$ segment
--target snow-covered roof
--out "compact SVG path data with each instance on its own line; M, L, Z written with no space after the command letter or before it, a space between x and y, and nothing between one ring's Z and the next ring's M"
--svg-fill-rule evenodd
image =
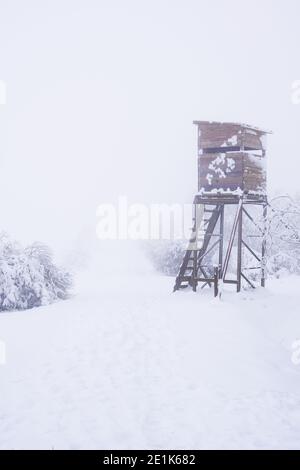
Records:
M238 126L241 128L253 130L265 134L272 134L272 131L268 130L265 130L256 126L248 125L250 124L232 122L212 121L206 121L202 120L200 121L193 121L193 124L198 125L221 125Z

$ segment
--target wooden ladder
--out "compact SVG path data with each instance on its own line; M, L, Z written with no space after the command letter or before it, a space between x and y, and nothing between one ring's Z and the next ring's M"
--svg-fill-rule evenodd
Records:
M174 285L173 291L176 291L191 286L195 292L199 281L207 283L210 287L214 279L209 277L201 265L202 260L208 251L208 247L218 220L220 215L221 206L215 205L211 205L207 208L208 205L198 204L195 207L195 215L193 219L194 224L192 230L192 234ZM203 277L198 276L200 270Z

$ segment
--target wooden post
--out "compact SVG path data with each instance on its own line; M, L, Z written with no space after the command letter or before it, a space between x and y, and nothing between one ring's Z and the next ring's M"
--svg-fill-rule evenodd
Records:
M219 244L219 275L220 279L222 277L223 265L223 255L224 235L224 212L225 208L224 204L223 204L220 210L220 229L219 233L220 237Z
M199 251L195 250L193 252L193 282L192 280L193 286L193 291L196 292L197 288L197 279L196 281L197 275L197 258L198 252Z
M216 265L214 268L214 297L217 297L218 295L218 290L219 274L219 269Z
M265 288L265 275L266 251L266 242L267 222L267 204L263 204L263 231L262 248L261 267L261 286Z
M242 214L243 216L243 211L241 210L239 215L238 226L238 239L237 244L238 242L237 249L237 292L240 292L241 288L242 265L242 227L243 219Z
M222 274L223 283L224 282L226 282L225 279L232 250L233 245L236 233L240 218L240 213L242 212L243 202L242 198L240 198L234 220L231 232L227 249L225 256L223 269Z

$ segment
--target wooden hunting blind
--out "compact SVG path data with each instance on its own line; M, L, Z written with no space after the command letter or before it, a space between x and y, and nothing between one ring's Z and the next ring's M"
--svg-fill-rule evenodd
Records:
M244 272L249 269L260 271L261 286L265 285L265 223L267 206L266 181L266 135L270 133L259 128L243 124L201 121L193 121L197 127L198 145L198 191L194 200L195 213L192 234L190 241L174 286L174 290L190 286L195 290L199 282L209 286L215 285L215 295L218 290L218 281L221 280L225 283L236 284L238 292L241 288L242 279L247 282L250 286L255 287L254 282ZM250 247L248 236L244 229L243 215L257 228L257 235L250 235L261 239L260 254L256 248ZM259 266L243 267L243 252L246 248ZM231 231L226 235L225 227L226 207L231 207L230 221ZM250 207L263 207L262 220L256 222L257 212L251 214ZM231 274L231 280L227 276L228 267L232 264L233 251L236 252L235 270ZM218 248L218 263L213 262L211 255ZM232 215L232 208L236 209Z
M227 192L242 191L246 193L264 193L266 189L265 158L265 145L267 132L261 130L257 128L241 124L223 123L195 121L198 129L198 191L207 192Z

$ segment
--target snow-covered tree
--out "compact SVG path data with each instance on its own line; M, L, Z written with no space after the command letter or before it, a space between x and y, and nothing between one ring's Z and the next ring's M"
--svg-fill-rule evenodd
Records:
M287 273L300 274L300 197L291 198L288 194L285 196L278 196L270 201L270 207L268 211L267 240L267 264L269 273L278 276Z
M66 299L72 283L71 276L65 270L56 266L53 262L52 254L48 247L42 244L35 243L25 248L13 240L6 234L0 234L0 310L26 309L47 304L59 299Z

